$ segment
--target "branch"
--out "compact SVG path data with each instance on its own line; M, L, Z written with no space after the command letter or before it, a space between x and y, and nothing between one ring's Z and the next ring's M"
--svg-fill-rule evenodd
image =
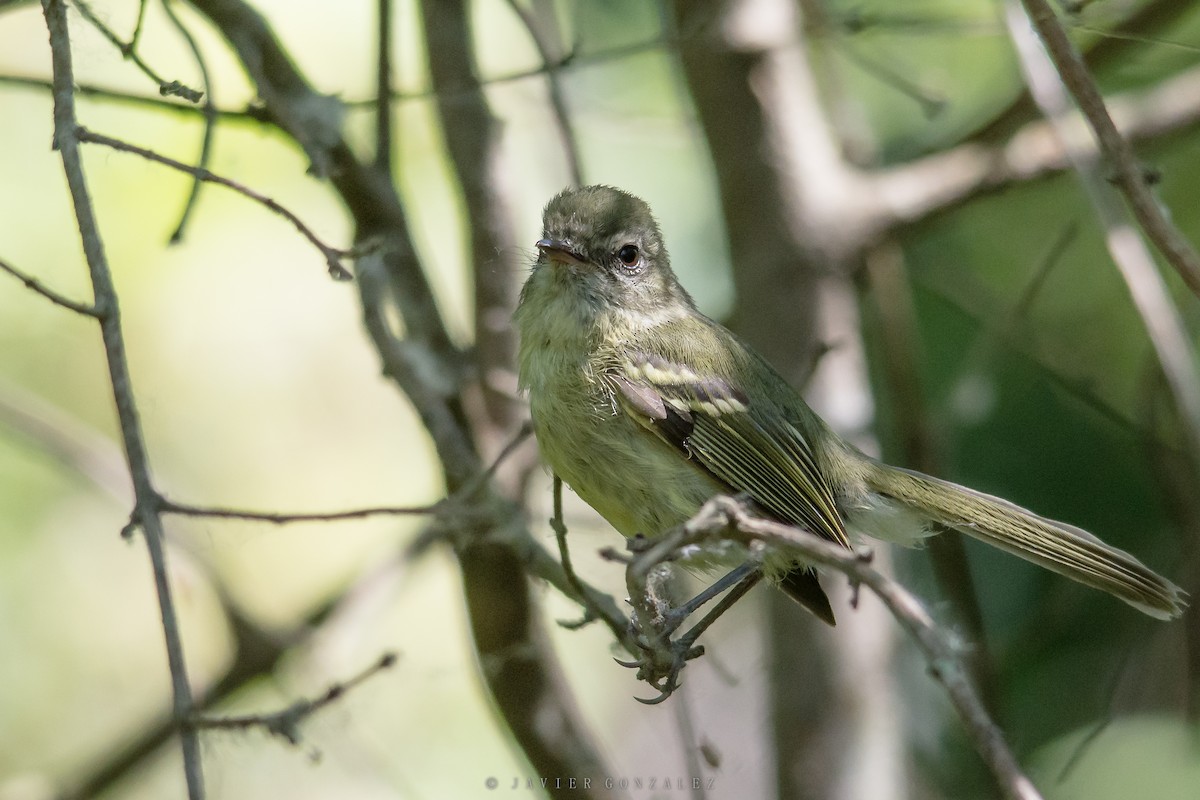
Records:
M192 517L219 519L231 519L271 523L278 525L309 522L324 522L366 518L373 516L416 516L438 514L446 505L446 501L422 506L383 506L328 512L271 512L208 506L200 506L164 499L160 506L161 513Z
M1085 55L1087 66L1096 73L1127 63L1142 56L1144 44L1161 45L1163 32L1172 28L1190 11L1190 4L1172 0L1147 0L1126 16L1114 27L1099 33L1100 37L1088 50ZM1036 104L1026 90L1018 96L1002 111L970 138L974 141L985 142L1009 138L1015 129L1026 122L1037 117Z
M450 161L462 193L470 245L469 266L475 284L474 319L475 326L474 373L477 378L468 388L477 395L476 438L485 453L527 415L516 395L515 365L517 348L516 333L511 321L519 292L517 254L521 252L514 237L509 186L511 182L501 145L501 129L475 76L476 60L467 5L459 0L426 0L421 6L430 78L439 99L437 108ZM516 474L507 475L504 488L509 497L521 497L532 463ZM491 377L509 375L507 390Z
M822 103L796 4L790 0L701 1L674 3L681 61L717 177L733 269L737 306L729 324L796 387L809 375L813 355L825 341L842 341L835 369L827 359L816 390L826 390L830 409L844 412L832 421L862 430L871 413L849 271L858 264L866 240L860 227L881 202L862 171L847 162ZM863 635L829 634L793 621L795 607L771 613L768 643L771 671L768 677L772 718L764 746L774 749L774 784L780 796L902 798L908 782L901 736L894 734L899 699L891 657L894 634L883 614L861 615L853 621ZM828 758L823 741L839 741L839 757L827 768L801 776L794 764ZM870 688L837 676L871 674ZM871 776L876 791L857 791L865 776ZM796 650L807 650L805 661L791 657ZM789 335L778 335L785 319Z
M77 95L178 113L182 113L193 116L206 114L208 106L199 106L141 94L87 84L77 84L75 91ZM0 74L0 84L22 87L52 92L53 86L51 80L20 75ZM242 110L213 108L213 112L218 118L249 119L261 122L270 122L267 116L260 107L252 105Z
M314 92L261 16L241 0L193 0L193 5L210 19L235 49L273 120L305 148L317 174L329 176L356 223L355 242L375 245L358 263L358 283L366 327L381 356L385 372L405 392L434 442L448 491L456 492L481 471L481 460L473 437L478 431L465 410L462 392L464 355L451 339L411 240L406 215L393 181L373 164L361 163L330 119L310 112L327 100ZM541 626L525 572L525 551L531 538L516 504L488 491L479 504L484 514L457 527L451 540L461 566L469 619L490 690L514 735L541 774L609 775L582 725ZM404 326L402 339L395 321L397 310Z
M377 63L375 120L376 126L375 155L375 166L380 173L390 176L392 171L392 99L393 95L391 54L392 40L392 0L377 0L378 18Z
M1042 40L1064 83L1074 98L1098 140L1100 148L1115 171L1114 181L1125 196L1135 217L1146 234L1166 260L1173 266L1196 295L1200 295L1200 257L1167 216L1150 190L1146 172L1139 163L1130 144L1119 132L1089 71L1050 7L1044 0L1021 0L1032 23Z
M380 672L393 666L398 658L395 652L387 652L372 665L357 675L343 682L333 684L319 697L309 700L302 699L275 713L228 716L195 715L187 722L190 726L199 729L226 730L244 730L261 727L269 733L284 738L290 745L298 745L301 741L299 726L310 716L343 696L348 692Z
M54 146L60 151L96 299L95 308L99 322L123 442L134 490L134 515L140 520L152 565L166 645L173 695L173 713L178 724L191 717L193 702L180 630L171 593L161 520L158 511L160 496L153 484L126 357L118 300L86 183L78 141L79 129L75 114L73 88L74 81L66 9L64 0L41 0L50 38L54 85ZM198 737L194 731L184 729L180 737L189 800L202 800L204 793L202 766Z
M734 542L749 547L752 554L761 554L769 548L795 554L803 562L831 568L847 576L853 585L864 585L879 598L902 628L909 634L928 663L931 675L945 688L974 745L991 770L1004 796L1010 800L1041 800L1039 792L1021 770L1002 733L990 716L968 677L954 637L940 629L915 595L871 566L869 555L852 552L801 529L751 516L739 502L727 497L717 497L705 504L691 520L662 537L631 563L630 569L645 571L677 557L681 548Z
M112 44L120 51L123 57L133 62L139 70L158 85L160 94L164 96L177 96L194 103L198 103L204 94L177 81L167 81L156 72L138 55L136 50L137 40L141 30L142 14L140 9L134 37L130 42L125 42L113 31L101 21L85 0L71 0L73 4L84 18Z
M210 162L213 141L218 117L216 112L207 63L197 42L175 11L171 0L162 0L162 6L168 18L186 43L200 72L204 90L204 102L202 109L204 124L200 154L196 164L198 169L205 170ZM176 227L168 240L172 243L177 243L182 240L185 229L198 200L203 180L197 173L194 177L184 208ZM147 0L142 0L139 10L138 22L131 44L131 48L135 43L140 32Z
M341 259L352 254L326 245L299 217L276 201L231 179L220 176L204 168L191 166L141 147L78 127L74 135L80 141L104 145L118 151L130 153L194 176L199 180L225 186L257 202L291 222L296 229L318 249L325 258L330 276L337 280L349 280L352 276L341 263Z
M901 248L892 241L865 255L865 268L881 329L878 338L881 347L886 396L891 398L896 427L901 434L904 465L929 474L938 474L939 446L936 426L930 416L921 383L918 350L919 326L910 284L907 277ZM950 604L968 639L964 659L987 707L994 708L995 682L982 614L962 536L954 533L931 537L926 545L938 587Z
M80 314L98 319L100 315L95 305L90 305L76 302L49 288L35 278L26 274L0 259L0 269L15 277L23 283L26 287L57 305Z
M1015 0L1008 0L1006 16L1032 96L1059 136L1072 166L1081 182L1105 235L1106 246L1125 283L1143 324L1184 425L1186 442L1193 453L1200 454L1200 377L1189 335L1171 299L1169 291L1143 239L1128 219L1128 212L1116 202L1108 183L1095 167L1093 147L1071 138L1063 128L1061 116L1068 106L1060 64L1058 76L1026 23Z
M266 522L278 525L294 523L336 521L382 515L403 516L440 515L469 517L478 513L470 501L492 478L501 465L533 432L527 424L507 444L489 467L455 493L432 504L420 506L384 506L329 512L298 513L294 512L266 512L187 504L163 498L159 510L165 514L175 514L184 516ZM419 544L409 550L418 550L423 545Z
M869 173L869 193L877 197L880 217L863 226L870 234L878 236L898 226L913 224L935 214L943 213L979 195L1017 183L1029 181L1067 169L1070 161L1050 122L1038 119L1017 130L1006 142L995 144L973 141L903 164ZM1130 141L1145 142L1200 124L1200 68L1192 68L1145 89L1114 94L1105 101L1121 130ZM1072 133L1071 140L1077 139L1084 121L1076 111L1064 115L1059 123Z
M580 186L584 182L579 142L570 114L563 88L560 72L570 56L559 52L561 48L555 35L553 43L550 36L543 33L539 19L518 0L508 0L508 4L527 31L542 62L547 83L548 97L567 163L572 183ZM556 22L551 16L549 22Z

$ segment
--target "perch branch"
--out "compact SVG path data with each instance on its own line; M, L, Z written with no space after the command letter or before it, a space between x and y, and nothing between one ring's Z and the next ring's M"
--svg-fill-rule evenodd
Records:
M271 734L285 739L289 744L298 745L302 739L298 728L307 718L344 696L348 692L380 672L393 666L398 658L395 652L387 652L369 667L357 675L343 682L333 684L317 698L299 700L279 711L273 713L227 716L194 715L189 721L190 726L199 729L222 730L245 730L253 728L262 728Z
M1181 276L1194 293L1200 296L1200 258L1189 242L1168 218L1159 202L1152 194L1146 172L1138 161L1129 142L1117 129L1091 74L1046 0L1021 0L1030 20L1041 39L1064 84L1075 100L1095 135L1101 149L1115 172L1113 181L1125 196L1135 217L1146 234L1163 256Z
M352 276L341 263L341 259L351 255L347 251L336 249L325 244L316 235L299 217L276 201L236 181L216 174L206 169L191 166L141 147L79 127L74 135L80 141L104 145L118 151L130 153L194 176L198 179L227 187L257 202L291 222L295 228L319 250L325 258L331 277L337 280L348 280Z
M115 47L120 51L123 57L133 62L138 69L159 86L159 93L163 96L178 96L193 103L198 103L203 96L203 92L191 88L177 81L167 81L145 62L137 53L137 38L141 30L142 14L140 9L135 36L128 42L124 41L98 17L85 0L72 0L72 4L77 8L82 16Z
M95 306L74 301L47 287L39 280L19 270L3 260L0 260L0 269L18 279L29 289L55 304L79 314L99 319L100 315Z
M987 764L1003 794L1009 800L1040 800L1041 796L1031 781L1022 771L999 726L992 720L969 678L954 638L937 625L915 595L871 566L869 558L824 540L801 529L754 517L736 500L726 497L717 497L705 504L691 520L662 537L630 564L630 569L649 570L656 564L676 557L682 547L732 541L747 546L753 554L767 547L792 552L802 561L830 568L843 574L855 585L865 586L880 599L897 622L910 636L927 661L931 675L944 687L977 751Z

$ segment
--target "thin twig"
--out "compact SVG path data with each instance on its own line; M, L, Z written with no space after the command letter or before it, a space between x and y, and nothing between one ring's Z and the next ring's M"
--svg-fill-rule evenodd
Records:
M365 595L370 594L382 584L396 580L399 558L393 558L367 569L337 597L329 598L287 627L265 626L242 608L226 587L219 572L206 565L204 557L196 556L197 565L206 569L206 577L216 594L232 640L228 649L234 656L220 671L208 675L209 685L206 692L198 698L197 711L201 712L219 707L249 684L264 677L271 679L287 656L311 649L326 633L337 628L341 616ZM141 730L136 737L118 746L100 763L91 765L58 800L82 800L104 796L108 788L121 782L127 775L136 773L150 759L161 753L161 747L178 733L178 725L169 717L157 719Z
M76 86L76 95L80 96L145 107L177 113L182 113L194 116L206 113L203 106L105 87L96 86L84 83ZM53 89L51 80L23 75L0 74L0 84L42 90L49 92ZM262 123L270 122L267 115L259 106L252 105L242 110L214 108L215 115L220 118L253 120Z
M320 696L311 700L302 699L279 711L271 713L230 716L217 716L195 715L189 720L189 725L196 729L219 730L245 730L253 728L262 728L271 734L282 738L292 745L299 745L302 739L299 729L301 723L318 711L337 700L378 673L393 666L399 656L393 652L387 652L372 665L357 675L343 682L333 684Z
M185 516L265 522L278 525L296 523L337 521L386 515L391 516L417 516L442 514L457 507L464 513L470 513L469 501L492 477L500 466L532 432L529 426L524 426L503 449L491 465L474 480L467 483L457 492L434 503L420 506L380 506L329 512L270 512L195 505L162 498L160 506L161 513Z
M3 260L0 260L0 269L17 278L29 289L60 306L80 314L99 319L99 312L95 306L74 301L45 286L41 281L24 273Z
M552 44L549 35L542 31L543 20L538 18L518 0L508 0L508 4L525 28L538 53L545 72L549 102L563 148L572 182L576 185L582 185L584 181L579 142L570 113L560 74L570 55L559 54L560 47L557 40ZM553 17L548 22L554 22Z
M380 506L329 512L271 512L195 505L164 499L160 507L162 513L183 516L264 522L278 525L311 522L325 522L365 518L373 516L416 516L436 514L448 506L445 500L422 506Z
M143 31L146 13L149 0L139 0L139 7L134 29L129 41L128 46L130 50L136 50L140 42L141 35Z
M888 53L871 53L865 48L860 48L851 40L839 36L831 40L849 60L873 78L916 103L927 120L932 120L944 112L948 104L947 98L942 94L925 87L908 77L906 73L914 72L909 64L898 63L893 55Z
M199 158L196 167L202 170L206 170L210 162L213 141L218 117L216 111L207 64L202 51L195 39L174 10L171 0L162 0L163 8L169 19L188 46L199 71L204 88L204 102L202 108L204 127ZM182 240L186 225L198 201L203 181L199 175L194 175L191 187L177 226L169 238L170 243L177 243Z
M865 265L882 331L879 337L886 384L885 394L893 399L892 406L901 438L905 465L926 473L939 474L939 446L937 432L925 400L919 361L917 316L901 250L898 244L890 241L866 255ZM961 535L955 532L930 538L928 552L938 586L952 606L971 645L964 658L987 707L994 707L995 681L980 604Z
M375 144L375 166L382 174L390 176L392 171L392 149L393 145L392 128L392 67L391 58L392 36L392 0L377 0L378 18L378 34L376 106L374 110L376 135Z
M1031 93L1042 112L1056 129L1069 160L1080 180L1096 215L1105 232L1105 244L1127 287L1184 423L1187 446L1195 453L1200 454L1200 375L1189 336L1168 289L1143 238L1128 218L1128 212L1116 201L1109 184L1096 168L1091 147L1072 142L1063 127L1062 118L1069 105L1064 88L1072 88L1060 63L1057 75L1051 64L1054 53L1043 51L1027 25L1015 0L1008 0L1006 16ZM1142 230L1153 240L1150 230L1143 223ZM1049 44L1043 33L1043 43Z
M152 565L171 676L174 716L180 724L191 716L193 703L179 625L171 593L162 526L158 510L160 497L152 481L125 350L117 296L83 171L73 93L74 80L65 0L41 0L50 38L54 83L54 145L61 155L90 274L121 434L134 489L135 515L140 520ZM202 765L198 736L191 730L184 729L180 737L189 800L201 800L204 796Z
M531 68L515 70L484 79L473 80L471 86L462 91L467 91L519 82L575 67L597 65L630 58L634 55L672 47L675 43L672 39L660 36L628 44L622 44L581 54L572 49L558 58ZM153 105L175 111L202 113L201 108L168 100L84 84L76 88L79 94L102 97L118 101ZM425 100L434 97L445 96L452 100L457 93L426 88L412 91L392 90L389 95L390 100L405 101ZM49 81L28 76L0 75L0 83L50 89ZM218 115L232 117L246 117L265 122L270 121L255 107L243 111L219 110ZM379 103L378 95L367 98L345 101L344 106L350 109L375 108Z
M612 633L616 641L620 642L631 655L635 654L636 648L630 636L629 619L619 612L614 613L615 609L607 595L602 595L580 579L574 569L567 540L568 531L563 517L562 488L564 483L554 474L552 487L553 509L550 525L556 537L562 571L571 596L585 609L584 623L593 619L601 619ZM581 627L572 624L566 627Z
M1145 171L1138 161L1129 142L1119 132L1110 115L1093 77L1046 0L1021 0L1030 20L1041 39L1063 82L1072 95L1096 136L1101 150L1115 171L1114 182L1125 196L1135 217L1146 234L1166 260L1175 268L1194 293L1200 296L1200 256L1164 212L1161 205L1151 192Z
M347 251L337 249L323 243L316 235L299 217L276 201L236 181L216 174L206 169L191 166L141 147L79 127L75 130L75 137L80 141L104 145L118 151L130 153L194 176L201 180L227 187L257 202L291 222L295 228L319 250L325 258L330 275L336 280L349 280L352 276L340 261L351 254Z
M72 4L77 8L82 16L115 47L120 51L123 57L133 62L139 70L158 85L160 94L164 96L177 96L194 103L199 103L204 93L191 88L178 81L167 81L148 65L137 53L137 39L125 42L97 16L85 0L72 0ZM141 28L141 12L135 34L139 33Z

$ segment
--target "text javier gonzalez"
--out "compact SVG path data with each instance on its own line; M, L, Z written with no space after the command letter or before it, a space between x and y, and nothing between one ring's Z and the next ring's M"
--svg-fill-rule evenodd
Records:
M596 778L554 777L556 778L515 776L510 780L502 781L494 777L488 777L485 781L485 786L489 789L502 791L523 790L540 790L544 791L603 788L621 791L630 790L640 790L670 792L686 792L711 790L715 784L715 779L711 777L706 778L694 777L683 778L657 777L612 777Z

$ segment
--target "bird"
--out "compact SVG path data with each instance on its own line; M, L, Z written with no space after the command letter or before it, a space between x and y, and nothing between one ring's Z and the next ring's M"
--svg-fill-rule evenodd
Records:
M848 549L861 536L911 545L948 530L958 531L1114 596L1154 618L1171 619L1183 613L1184 592L1133 557L1076 526L1043 517L1007 500L869 457L832 430L772 366L736 334L701 313L675 275L659 224L645 201L613 186L594 185L564 189L546 204L537 257L521 291L513 319L519 334L518 383L527 394L538 448L549 469L625 537L656 537L690 519L713 495L730 494L747 498L754 515L799 527ZM835 625L835 615L814 569L785 552L771 553L762 562L762 573L819 618ZM719 548L689 555L686 566L704 571L730 566L731 552Z

